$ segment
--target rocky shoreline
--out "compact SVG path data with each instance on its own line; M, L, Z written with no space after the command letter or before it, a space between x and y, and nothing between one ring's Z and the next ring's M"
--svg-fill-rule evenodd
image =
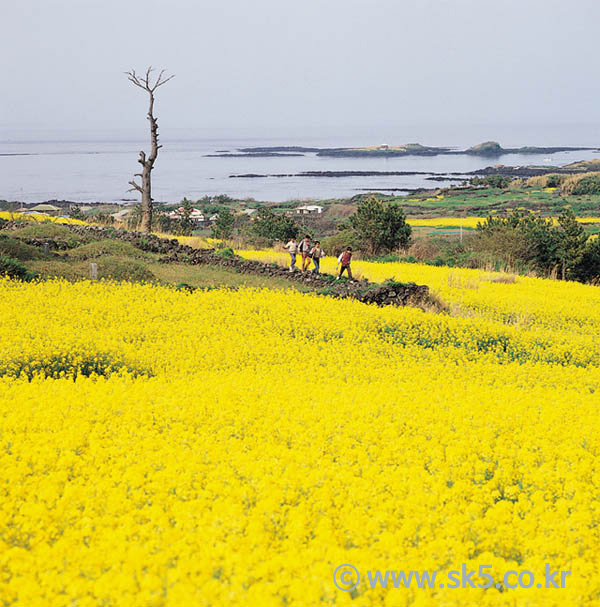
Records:
M564 166L519 166L495 165L466 172L440 172L418 171L392 171L362 170L327 171L305 171L297 173L265 174L252 173L228 175L233 179L240 179L308 177L328 178L398 176L425 176L425 179L433 181L448 181L467 180L472 177L494 175L527 178L553 173L564 174L572 174L598 171L598 166L577 166L578 162Z

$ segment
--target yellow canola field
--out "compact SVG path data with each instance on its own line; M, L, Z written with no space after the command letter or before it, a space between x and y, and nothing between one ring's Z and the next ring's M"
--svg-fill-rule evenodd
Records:
M485 222L486 217L480 217L470 216L462 218L462 223L460 217L452 216L454 217L440 217L424 218L420 219L416 218L408 218L407 223L414 227L450 227L457 228L461 226L465 228L476 228L479 223ZM578 217L577 222L588 224L600 223L600 217ZM554 223L557 223L557 218L552 218Z
M593 332L575 329L584 317L597 328L600 308L571 285L546 281L506 284L484 281L477 288L449 286L451 294L489 291L500 305L498 312L463 318L425 313L415 309L380 308L292 292L220 289L188 294L152 285L48 282L33 285L0 280L0 596L4 605L49 606L373 606L597 606L599 593L600 454L600 341ZM489 564L495 580L509 570L532 572L541 582L545 564L571 572L563 589L369 588L366 570L459 570L464 562L470 571ZM501 318L508 289L527 289L546 301L548 317L532 295L537 322L528 327L507 325ZM339 591L332 581L335 568L349 562L363 574L354 592ZM571 318L558 322L558 294L571 299Z
M41 214L33 214L14 212L0 211L0 219L19 221L48 222L75 225L88 225L88 223L84 221L72 218L56 217L40 213Z
M431 291L447 304L454 315L492 319L505 323L531 329L548 328L560 331L567 341L574 334L592 336L598 329L600 302L600 288L575 282L554 281L538 278L463 268L452 268L400 262L382 263L353 260L351 266L354 275L376 282L383 282L390 279L402 282L413 282L430 286ZM283 265L289 264L288 253L272 251L237 250L238 254L246 258ZM322 271L333 274L336 269L336 257L328 256L321 261Z

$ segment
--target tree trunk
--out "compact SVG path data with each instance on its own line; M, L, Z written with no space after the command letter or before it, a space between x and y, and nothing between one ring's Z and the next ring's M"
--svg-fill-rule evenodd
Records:
M141 186L134 180L129 182L133 189L141 192L141 223L140 228L141 232L150 233L152 225L153 203L151 188L151 173L158 155L158 151L161 147L158 143L158 123L153 113L154 101L154 91L174 77L163 78L164 70L162 70L153 85L150 81L151 67L148 67L145 77L138 77L134 70L127 72L128 79L135 85L147 91L149 95L149 107L147 117L150 124L150 129L151 151L147 158L144 151L140 152L138 161L142 166L142 172L135 175L141 177Z
M140 230L145 233L150 233L152 224L153 207L151 193L151 180L150 176L151 172L151 168L146 165L143 167L142 178L142 188L141 211L141 221Z

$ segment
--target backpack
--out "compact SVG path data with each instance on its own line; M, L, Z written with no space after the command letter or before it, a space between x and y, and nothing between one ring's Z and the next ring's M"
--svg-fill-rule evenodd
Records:
M342 266L346 266L349 265L352 253L348 251L345 251L342 256L341 260L341 264Z

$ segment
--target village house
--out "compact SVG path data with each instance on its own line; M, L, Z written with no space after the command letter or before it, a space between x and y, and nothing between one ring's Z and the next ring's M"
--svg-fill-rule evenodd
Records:
M46 203L42 203L28 208L20 209L20 211L28 214L35 215L43 214L53 216L57 216L62 213L63 209L54 205Z
M189 218L196 223L201 223L205 222L205 215L201 210L196 208L192 208L189 212ZM185 217L186 211L184 207L180 207L168 213L168 217L173 220L181 219Z
M295 209L296 214L321 214L323 211L323 207L318 205L303 205Z

